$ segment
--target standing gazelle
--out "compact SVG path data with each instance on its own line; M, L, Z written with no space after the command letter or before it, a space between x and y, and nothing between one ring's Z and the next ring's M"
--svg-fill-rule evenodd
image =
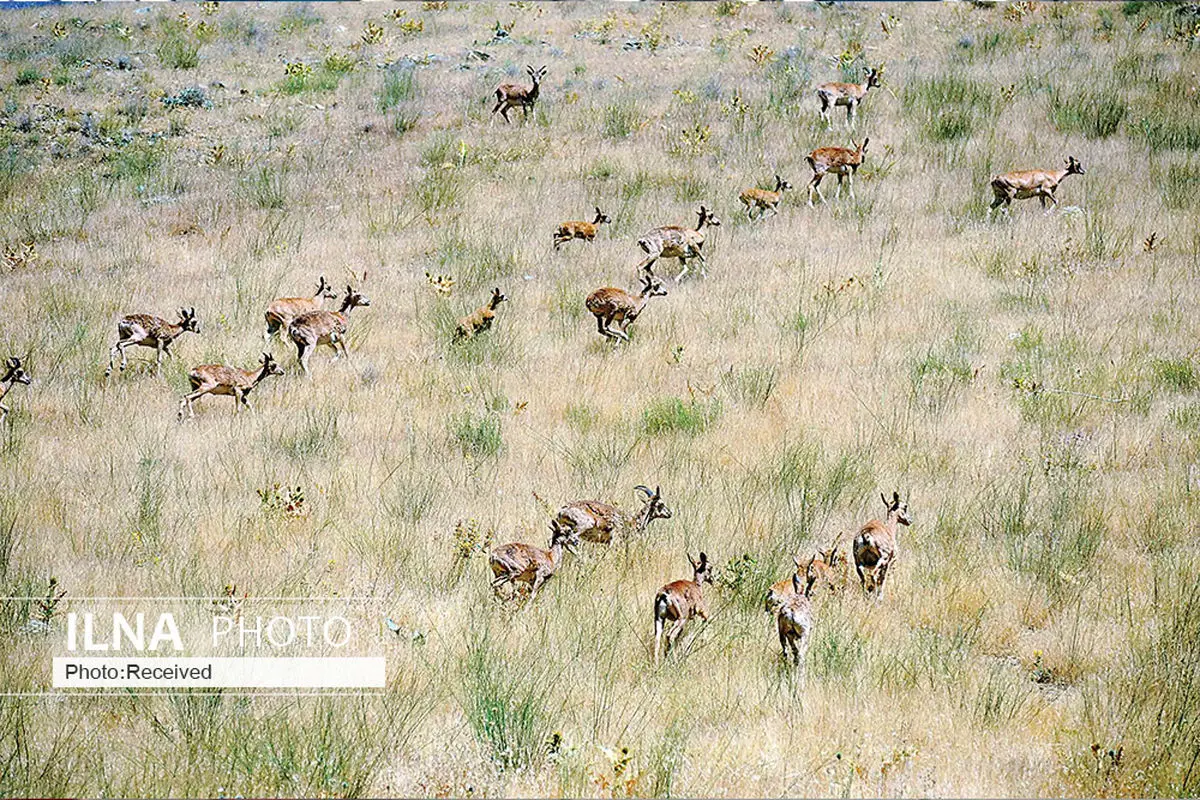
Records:
M854 175L863 162L869 138L864 138L861 144L857 144L855 150L839 147L822 147L811 152L806 158L814 174L808 186L808 206L812 208L814 190L824 204L826 200L820 190L819 185L826 174L835 174L838 178L838 185L835 200L840 198L843 180L849 178L849 191L851 200L856 200L853 187Z
M502 83L495 89L494 94L497 101L491 112L493 116L499 110L506 123L510 122L507 112L512 108L521 108L525 118L528 118L530 110L535 106L540 90L540 81L545 75L547 71L545 65L535 70L531 65L525 67L532 80L532 86L527 86L511 83Z
M699 259L701 274L707 276L705 261L702 251L706 236L703 228L721 226L721 221L702 204L698 210L698 222L695 230L676 225L661 226L650 230L638 241L638 245L648 256L638 267L648 270L658 258L678 258L682 267L675 279L679 283L688 272L690 259Z
M326 283L325 277L321 275L315 294L311 297L287 297L274 299L266 309L265 316L267 326L263 339L268 340L279 331L286 331L292 320L297 316L306 312L321 309L324 300L338 299L334 288Z
M299 363L305 375L309 373L308 362L316 346L323 344L333 348L335 358L340 354L348 358L344 339L348 328L348 314L356 307L368 307L371 301L348 285L339 312L320 310L306 312L296 317L290 324L288 328L289 337L297 347Z
M1006 173L993 178L990 184L994 194L994 199L988 210L987 215L1003 204L1006 212L1010 212L1012 200L1038 197L1043 208L1048 213L1059 204L1054 194L1060 184L1069 174L1085 175L1084 167L1072 156L1068 156L1065 169L1057 170L1029 170ZM1054 205L1047 209L1047 198Z
M193 402L207 394L230 396L234 398L234 413L237 414L241 406L251 409L247 398L249 394L261 381L270 376L283 374L283 370L268 353L263 353L259 369L246 370L222 365L205 365L194 368L187 375L193 391L188 394L181 400L178 415L180 421L185 417L194 418Z
M199 333L200 327L193 308L180 310L180 321L174 324L156 316L145 314L134 314L123 317L118 323L118 340L110 351L110 361L104 376L112 375L115 357L119 354L121 359L120 370L125 370L127 363L126 348L137 345L156 348L155 368L159 368L164 354L170 356L169 345L184 332Z
M20 359L12 356L5 364L5 373L0 379L0 399L1 401L16 384L30 385L32 377L23 369ZM0 424L11 410L0 402Z
M595 238L600 224L611 224L612 218L603 213L600 208L595 206L596 216L592 222L580 221L569 221L561 223L557 228L553 236L554 249L558 250L562 244L576 238L591 243Z
M667 654L682 632L687 621L697 616L708 621L708 609L702 591L703 583L713 584L712 570L705 553L701 551L698 562L692 559L690 553L686 554L693 569L693 579L673 581L663 586L655 597L654 608L655 644L655 664L659 663L663 655ZM667 633L665 647L662 641L666 621L674 623Z
M660 280L648 267L641 275L642 289L636 296L621 289L613 287L604 287L596 290L587 297L585 302L587 309L596 317L598 333L617 342L630 340L626 330L638 317L651 297L668 295Z
M912 519L909 513L907 503L901 501L898 492L894 492L891 502L881 493L881 497L887 510L885 520L871 520L864 525L853 540L853 554L857 572L864 590L875 595L877 599L881 596L888 569L898 552L898 525L911 525Z
M831 116L833 108L837 106L845 106L847 110L847 124L854 124L858 105L863 101L870 88L880 86L880 74L878 69L871 69L868 73L866 83L860 84L837 82L831 82L819 85L816 90L820 106L820 116L828 123L832 122Z
M782 604L777 613L777 632L784 659L791 658L798 669L803 667L813 626L813 616L811 600L813 581L810 569L806 570L803 579L801 564L797 559L796 564L797 568L791 579L792 592Z
M739 200L744 204L748 220L752 218L752 211L757 209L761 220L768 210L774 215L778 213L778 206L782 198L783 192L793 188L789 182L776 175L774 190L770 191L758 188L747 188L740 193Z

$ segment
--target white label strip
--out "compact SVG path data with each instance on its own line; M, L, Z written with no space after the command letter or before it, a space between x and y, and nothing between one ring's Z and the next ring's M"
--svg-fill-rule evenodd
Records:
M383 688L385 684L385 659L380 657L290 657L86 658L54 657L53 662L53 687L58 689L91 688Z

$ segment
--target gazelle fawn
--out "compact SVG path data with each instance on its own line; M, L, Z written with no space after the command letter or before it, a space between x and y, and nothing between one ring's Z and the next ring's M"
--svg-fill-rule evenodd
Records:
M1031 170L1011 172L994 177L991 182L994 199L987 213L988 217L997 207L1004 205L1006 212L1010 212L1013 199L1025 199L1036 197L1040 200L1041 206L1048 213L1059 204L1054 194L1061 182L1070 174L1085 175L1084 167L1071 155L1066 161L1066 169L1054 170ZM1052 206L1047 209L1047 200L1051 200Z
M838 186L835 200L840 198L843 180L848 179L851 200L855 200L853 184L856 171L863 162L869 138L865 138L854 150L840 147L825 147L814 150L806 158L814 174L808 186L808 206L812 208L814 190L824 204L826 201L819 187L826 174L835 174L838 178Z
M337 299L337 295L332 286L326 283L325 277L321 275L315 294L310 297L293 297L277 298L270 303L265 312L266 328L263 340L269 340L275 334L286 330L295 317L303 313L321 309L324 300Z
M4 399L16 384L31 385L31 376L23 369L20 359L12 356L5 364L5 371L3 377L0 377L0 401ZM0 423L4 421L10 410L7 406L0 402Z
M576 239L580 239L587 242L593 242L598 231L598 226L602 224L611 224L612 218L603 213L597 205L595 209L596 215L592 222L580 221L569 221L561 223L556 230L553 237L554 250L558 250L563 243Z
M757 208L759 220L763 217L768 210L774 215L778 213L778 206L785 191L794 188L789 182L776 175L774 191L770 191L758 188L747 188L740 193L739 199L744 206L748 219L752 219L752 212Z
M658 258L679 258L682 269L675 279L679 283L689 271L688 261L699 258L701 274L707 275L702 249L706 238L705 227L718 227L722 222L702 204L698 211L698 223L694 230L679 225L663 226L652 229L638 241L638 245L648 256L638 267L649 270Z
M820 106L820 116L828 123L832 123L832 112L835 106L845 106L847 110L847 123L853 125L855 121L857 108L864 99L871 88L880 86L880 71L872 68L868 73L866 82L862 84L831 82L819 85L816 90Z
M552 535L549 550L522 543L511 543L495 547L489 555L489 564L494 577L491 583L494 592L499 595L501 587L506 584L525 583L530 587L530 600L534 598L541 586L555 574L562 562L564 549L572 549L579 540L572 532L562 528L553 520L551 524Z
M698 562L686 554L693 569L693 580L676 580L663 586L657 594L654 603L655 651L655 664L659 663L663 655L667 654L682 632L686 623L691 619L698 616L704 621L708 621L708 610L703 594L703 583L713 584L712 570L705 553L701 551ZM665 648L663 641L664 628L668 621L673 624L666 634Z
M640 277L642 285L641 290L636 296L615 287L606 287L595 290L585 299L586 308L596 317L598 333L617 342L630 340L626 330L638 317L651 297L667 295L661 280L647 267Z
M837 554L837 543L828 550L820 550L806 563L798 556L792 556L796 571L804 570L810 597L815 591L822 590L831 593L839 593L847 584L849 564L845 554ZM793 589L791 577L775 582L768 591L764 601L764 611L774 615L792 595Z
M199 366L189 371L188 378L193 391L188 394L181 400L178 415L179 419L194 418L193 402L204 395L217 395L232 396L234 400L234 414L238 413L240 406L244 406L249 409L248 395L261 381L270 376L283 374L283 370L268 353L263 353L259 368L250 370L244 370L223 365L207 365Z
M463 340L471 338L477 334L489 330L494 320L497 309L501 302L507 301L507 297L501 292L499 288L495 288L491 298L487 304L478 308L470 314L459 319L455 332L455 340Z
M120 353L120 370L124 370L127 365L126 348L133 346L152 347L156 349L155 369L160 366L164 354L170 356L169 345L184 332L199 333L200 327L193 308L181 309L179 322L171 323L160 317L144 314L134 314L123 317L118 323L118 340L110 351L110 361L104 376L111 375L116 357Z
M344 340L348 327L348 315L355 307L369 307L371 301L348 285L339 312L320 310L310 311L299 315L289 324L288 331L289 337L297 347L298 360L304 373L309 374L308 362L317 345L327 345L333 349L335 359L339 354L348 357Z
M853 556L861 585L868 594L874 594L878 600L881 595L888 570L898 552L898 525L911 525L912 519L906 502L901 502L898 492L894 492L892 501L881 495L886 508L885 520L871 520L864 525L853 540Z
M526 70L532 80L532 85L528 86L512 83L502 83L495 90L496 103L492 110L493 115L499 111L507 124L509 123L508 110L512 108L521 108L526 119L531 109L535 106L540 90L540 81L545 75L547 71L545 65L535 70L532 66L527 66Z
M585 500L570 502L559 509L555 518L556 523L563 528L572 531L582 540L606 544L610 543L615 536L627 542L632 537L643 532L654 519L671 519L672 513L663 500L660 486L652 490L640 484L634 488L643 498L643 506L633 516L613 505L591 500Z

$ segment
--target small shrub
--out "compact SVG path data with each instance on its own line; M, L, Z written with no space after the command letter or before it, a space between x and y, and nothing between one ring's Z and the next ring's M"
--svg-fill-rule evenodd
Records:
M285 206L286 194L283 170L275 168L264 166L243 177L241 184L244 196L260 209L280 209Z
M1051 95L1049 102L1049 113L1052 123L1061 131L1068 133L1080 133L1089 138L1106 138L1116 133L1128 112L1128 107L1114 88L1097 90L1086 89L1069 96L1056 88Z
M193 69L198 66L200 44L192 39L184 32L173 30L165 35L156 49L156 54L163 66L175 69Z
M475 458L493 458L499 454L503 445L501 422L497 414L486 412L476 414L470 411L464 411L453 416L449 425L451 435L461 450L464 457Z
M17 74L15 80L16 85L21 86L31 85L37 83L41 78L40 71L34 67L27 66L20 69Z
M956 74L946 74L913 82L901 96L902 108L912 118L922 122L922 134L931 141L938 142L953 141L969 137L977 125L993 117L998 108L998 97L991 87Z
M696 435L703 432L718 421L722 412L721 404L718 400L702 401L692 400L686 403L680 399L672 397L652 401L641 413L641 427L644 433L653 436L675 433L684 433L688 435Z
M1169 164L1165 172L1159 173L1156 181L1166 206L1175 209L1190 209L1200 204L1200 164L1190 163Z
M1172 391L1183 392L1191 392L1200 387L1200 375L1190 359L1154 359L1151 363L1151 374L1153 382L1158 386Z
M640 123L636 104L631 98L624 98L606 106L603 112L602 132L605 137L611 139L623 139L628 137L638 129Z
M190 87L181 90L174 95L161 97L164 106L168 108L181 108L186 107L211 109L213 104L202 87Z
M386 112L407 101L413 100L417 94L417 85L415 69L410 67L402 69L394 69L387 71L384 75L383 83L378 95L377 105L380 111Z

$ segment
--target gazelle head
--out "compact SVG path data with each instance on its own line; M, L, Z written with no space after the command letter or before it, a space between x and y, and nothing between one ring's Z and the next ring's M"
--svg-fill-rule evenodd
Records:
M597 225L607 223L612 224L612 219L608 215L604 214L598 206L595 207L596 215L593 224Z
M657 296L666 296L667 292L661 280L658 276L654 275L650 268L646 268L643 272L640 278L642 285L642 290L641 295L646 297Z
M793 556L795 570L792 580L793 591L798 594L802 594L807 597L811 597L813 587L817 580L817 573L814 565L817 560L816 556L811 557L807 563L803 562L799 556ZM805 575L802 582L801 574Z
M1084 175L1085 171L1081 164L1073 156L1069 156L1066 162L1066 174L1075 174Z
M334 289L326 281L325 276L320 276L318 286L315 293L314 298L319 299L337 299L337 295Z
M721 226L721 221L710 211L702 204L698 210L699 220L697 230L701 229L706 225L713 227Z
M793 189L792 184L786 180L782 179L780 175L776 174L775 179L776 182L774 191L780 192Z
M28 385L31 383L31 377L22 367L20 359L16 357L11 357L5 364L6 369L3 377L0 377L0 383L9 384L13 384L17 383Z
M689 553L685 553L693 569L694 576L693 581L699 585L706 582L713 585L714 580L712 568L705 553L700 551L698 561L692 559Z
M502 293L498 287L494 288L492 296L489 302L489 308L496 309L500 303L508 300L507 296Z
M868 71L866 86L868 88L877 87L881 86L880 78L881 76L881 70L873 68Z
M370 306L370 302L368 298L356 291L349 285L346 285L346 293L343 299L341 311L345 312L356 307L365 307Z
M861 145L856 145L856 150L860 155L866 153L868 142L869 144L869 137L863 139Z
M634 490L643 496L645 505L646 524L655 519L670 519L674 514L661 498L661 486L656 486L653 491L643 485L637 485Z
M909 512L907 502L902 502L898 492L893 492L893 498L889 501L885 495L881 494L881 498L887 508L887 514L889 519L894 517L898 523L908 526L912 524L913 518Z
M180 309L180 320L177 324L185 331L196 333L200 333L200 326L196 316L194 307L187 309Z
M263 379L268 376L281 376L285 373L283 369L270 354L264 352L260 361L262 369L260 375Z
M552 534L550 544L551 548L557 546L561 546L569 552L576 553L576 548L580 541L577 531L573 528L564 528L558 523L557 519L553 519L550 523Z
M537 69L530 65L527 65L526 69L534 84L537 85L544 76L545 76L547 69L544 65Z

